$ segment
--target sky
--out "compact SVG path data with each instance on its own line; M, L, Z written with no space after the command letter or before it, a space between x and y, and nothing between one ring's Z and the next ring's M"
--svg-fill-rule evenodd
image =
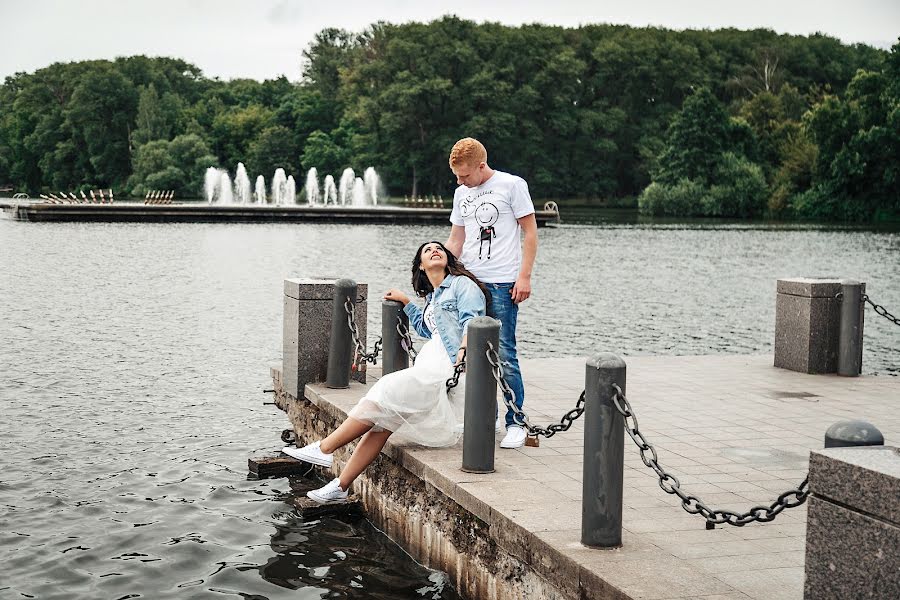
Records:
M208 77L268 79L284 75L294 82L301 77L301 54L317 32L329 26L360 32L376 21L401 22L432 20L448 14L480 22L490 21L513 25L536 22L573 27L591 22L665 27L670 29L767 28L780 33L805 34L821 32L849 43L863 42L887 50L900 36L900 0L817 0L739 0L620 0L613 2L598 0L497 0L440 2L396 0L341 1L257 0L0 0L0 23L4 32L0 62L0 80L16 72L30 72L56 62L111 58L138 54L181 58L200 67Z

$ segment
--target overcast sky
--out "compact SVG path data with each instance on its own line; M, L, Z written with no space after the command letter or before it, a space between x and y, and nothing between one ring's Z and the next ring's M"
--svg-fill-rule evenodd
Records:
M54 62L106 58L139 54L182 58L200 67L208 77L265 79L285 75L292 80L300 79L300 55L318 30L331 26L359 32L378 20L393 22L428 21L449 13L476 21L496 21L513 25L536 22L569 26L590 23L605 23L661 26L674 29L735 27L741 29L768 28L780 33L807 34L820 31L848 43L861 42L888 49L900 34L900 0L823 0L802 2L798 0L619 0L615 2L596 0L543 0L535 3L524 0L459 0L443 3L420 0L317 1L285 0L0 0L0 21L3 33L0 79L19 71L31 72Z

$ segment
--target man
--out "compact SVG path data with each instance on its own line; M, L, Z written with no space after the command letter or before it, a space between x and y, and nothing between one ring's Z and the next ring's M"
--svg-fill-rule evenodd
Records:
M499 352L505 379L514 393L516 405L521 408L524 401L524 388L516 350L516 330L518 305L531 296L531 276L537 249L537 227L533 204L526 182L520 177L490 168L487 163L487 153L483 144L472 138L463 138L453 146L448 160L459 185L455 192L450 220L452 225L446 247L457 256L466 267L486 285L492 296L488 314L501 322ZM500 448L519 448L525 443L526 431L514 422L512 410L508 410L505 419L507 433L500 444ZM520 232L524 232L524 241L520 243Z

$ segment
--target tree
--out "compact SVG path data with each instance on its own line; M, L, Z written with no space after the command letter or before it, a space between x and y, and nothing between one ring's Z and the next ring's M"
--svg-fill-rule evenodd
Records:
M128 182L128 188L133 195L142 196L151 190L174 190L179 197L199 197L202 192L203 179L206 168L216 166L215 157L210 155L209 148L201 138L193 134L186 134L170 140L153 140L139 147L135 153L134 172Z
M674 183L682 179L697 180L708 184L721 159L722 153L728 149L731 135L731 127L729 118L722 104L715 97L708 88L701 88L685 100L681 112L676 115L669 128L666 145L658 160L658 173L654 176L654 180L662 183Z
M297 145L295 136L286 127L275 125L262 130L249 146L247 157L247 165L250 172L262 175L267 178L271 177L277 168L284 168L287 174L299 174L298 163L299 149Z
M84 145L92 171L90 180L104 187L123 185L131 172L131 133L138 102L138 91L121 73L108 64L99 64L79 80L65 111L65 120L78 144Z

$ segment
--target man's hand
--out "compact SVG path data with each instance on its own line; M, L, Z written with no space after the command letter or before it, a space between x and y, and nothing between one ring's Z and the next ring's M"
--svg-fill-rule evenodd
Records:
M520 274L511 291L511 295L513 303L518 304L527 299L531 296L531 280L529 276L522 275Z
M410 301L409 297L401 291L397 289L391 289L383 295L383 299L387 300L400 301L405 307Z

